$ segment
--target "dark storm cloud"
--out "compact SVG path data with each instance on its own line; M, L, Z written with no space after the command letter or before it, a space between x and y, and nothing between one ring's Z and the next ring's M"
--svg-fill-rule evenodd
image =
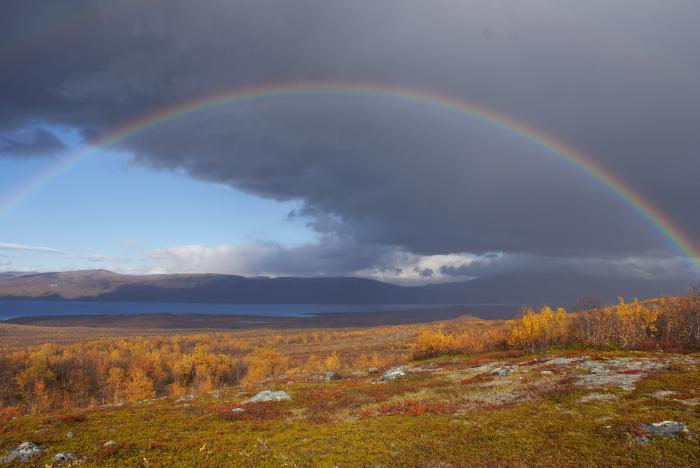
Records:
M0 126L8 133L38 120L72 127L93 136L161 106L228 89L267 83L337 80L412 86L482 103L569 142L615 173L696 239L700 239L700 218L696 214L700 191L700 63L696 49L700 35L695 23L700 7L696 1L468 1L285 1L163 0L110 2L13 0L3 3L0 90ZM301 199L305 207L299 212L320 234L349 239L352 245L397 248L418 254L509 252L542 257L605 258L617 255L651 256L672 252L652 227L612 194L561 160L506 132L425 106L379 99L287 97L229 107L185 118L122 142L140 162L165 169L183 169L194 176L279 200Z
M434 273L434 270L430 268L426 268L422 269L418 268L414 268L414 271L419 274L420 277L427 278L432 277Z
M537 273L575 273L613 278L621 276L643 278L677 278L682 279L696 276L691 263L684 258L679 257L649 258L572 258L536 256L525 254L506 254L493 257L484 257L460 264L444 265L439 268L440 274L450 277L466 278L510 274Z
M362 243L400 246L421 255L460 252L516 251L567 254L646 251L657 245L654 231L622 204L565 163L496 130L426 108L416 113L414 104L336 97L309 102L299 98L261 103L199 115L133 138L129 145L137 150L138 160L167 169L183 168L196 177L228 184L250 192L282 200L303 199L307 207L293 215L308 218L311 226L321 233L353 237ZM601 230L599 220L606 222Z
M29 131L20 133L16 132L6 134L0 133L0 156L21 157L29 157L37 155L42 156L55 154L65 150L65 146L55 134L44 128L37 128Z

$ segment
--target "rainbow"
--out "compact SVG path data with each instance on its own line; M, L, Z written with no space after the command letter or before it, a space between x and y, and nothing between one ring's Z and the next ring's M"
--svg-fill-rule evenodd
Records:
M682 255L688 257L700 272L700 251L689 238L667 217L620 179L579 151L552 137L513 118L480 105L426 91L396 86L335 82L325 83L303 83L268 85L226 91L168 106L130 121L124 125L85 145L69 156L37 174L12 194L0 202L0 217L27 196L90 154L96 149L108 147L149 129L196 112L232 104L288 96L347 96L388 98L429 106L468 117L486 124L509 132L561 159L567 161L580 171L595 180L637 212L676 247Z

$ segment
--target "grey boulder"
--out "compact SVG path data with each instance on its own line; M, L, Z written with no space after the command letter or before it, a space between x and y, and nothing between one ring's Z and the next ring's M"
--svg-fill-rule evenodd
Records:
M334 371L327 371L329 372L325 372L322 376L322 380L324 381L328 381L340 379L340 377L338 373Z
M636 437L637 444L644 445L649 444L649 437L674 437L677 435L682 434L689 437L690 433L686 424L669 420L660 422L640 425L645 432L645 435L640 437Z
M401 367L392 368L388 370L382 375L380 380L385 381L390 381L402 378L406 376L406 370L405 366L399 366Z
M251 398L250 401L254 403L261 402L278 401L291 400L291 398L286 392L282 391L277 391L263 390Z
M680 433L688 434L689 432L686 424L670 420L656 423L646 424L641 425L649 436L672 437Z
M32 442L23 442L15 448L7 455L0 460L3 463L7 463L16 462L23 463L27 462L33 457L42 453L43 449L37 445Z
M61 463L74 461L76 459L75 455L69 452L60 452L56 454L51 459L52 463Z
M510 375L513 371L514 370L514 366L506 366L502 367L499 367L493 370L489 373L491 376L502 377Z

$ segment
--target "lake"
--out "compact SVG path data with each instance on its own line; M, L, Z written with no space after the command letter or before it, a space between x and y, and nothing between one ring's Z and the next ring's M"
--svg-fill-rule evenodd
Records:
M364 313L442 308L458 305L456 304L224 304L190 303L136 302L75 301L10 300L0 300L0 321L18 317L82 315L127 315L163 313L176 314L246 315L266 317L302 317L308 315L332 313ZM519 304L460 304L474 310L475 315L489 314L498 311L498 316L513 315L517 310Z
M441 307L431 305L391 304L230 304L190 303L132 302L80 301L5 300L4 300L0 300L0 321L16 317L39 316L93 315L127 315L165 313L174 314L249 315L267 317L301 317L312 314L351 312L376 312L392 310L413 310L418 308Z

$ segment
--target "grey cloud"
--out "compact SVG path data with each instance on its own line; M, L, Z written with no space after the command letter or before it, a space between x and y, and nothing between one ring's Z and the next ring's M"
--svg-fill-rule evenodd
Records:
M61 6L33 0L6 1L0 23L4 43L0 60L9 65L0 77L0 124L9 132L37 119L76 128L87 136L99 135L128 120L166 105L228 89L269 83L337 80L417 87L481 103L561 138L622 178L697 241L700 237L700 218L696 216L699 185L700 66L695 48L700 38L694 19L700 15L700 4L690 0L670 2L592 0L473 1L286 1L162 0L110 2L75 0ZM287 96L224 107L174 121L124 141L120 147L133 152L136 161L166 170L183 169L193 176L278 200L300 200L304 207L290 216L303 217L319 235L366 247L368 251L400 249L420 255L501 252L545 258L593 259L660 256L667 259L676 254L651 226L610 191L550 153L506 131L424 105L380 98ZM355 270L354 257L345 256L345 271ZM322 255L311 248L304 255Z
M293 215L306 217L311 227L321 233L353 237L362 243L401 246L421 254L460 252L518 251L562 254L600 252L628 252L649 250L660 246L654 232L627 207L567 165L514 138L505 138L495 129L426 108L415 114L415 105L383 100L336 98L259 103L252 120L265 122L263 128L247 127L246 133L237 129L251 116L247 108L223 109L192 117L133 138L129 145L137 149L137 160L163 168L182 168L199 178L225 183L247 191L280 200L302 200L306 207Z
M54 133L47 129L43 128L37 128L24 132L6 132L0 133L0 156L22 157L41 156L52 155L63 151L67 148L63 143Z
M424 284L430 282L450 282L467 280L478 277L532 273L536 274L571 273L609 278L665 279L680 279L697 278L688 260L680 257L661 258L635 257L613 259L605 258L580 258L548 257L518 254L501 254L497 256L472 257L465 255L435 256L416 256L400 249L358 244L344 240L325 237L320 242L288 247L272 242L217 246L191 245L172 246L147 252L145 265L138 271L156 273L173 273L177 272L200 273L208 272L257 276L361 276L401 284Z
M429 278L433 276L434 272L434 270L430 268L426 268L422 269L416 267L414 270L417 273L422 277L425 278Z
M684 278L696 278L697 274L693 266L685 257L645 257L607 258L580 258L548 257L523 254L505 254L494 257L483 257L467 263L441 266L439 270L442 275L465 278L509 274L536 273L561 273L572 272L589 275L613 278L617 277L653 279Z

